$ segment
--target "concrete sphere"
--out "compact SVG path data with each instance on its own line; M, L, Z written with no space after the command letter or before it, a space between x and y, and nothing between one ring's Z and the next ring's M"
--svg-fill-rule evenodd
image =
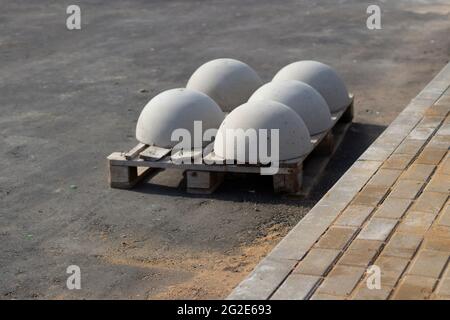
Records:
M240 106L231 112L222 123L217 134L214 144L214 151L216 155L227 160L230 159L242 161L248 161L248 159L260 159L258 150L259 143L266 143L263 141L259 142L259 129L267 129L267 148L269 155L272 143L270 129L279 129L279 156L278 160L287 160L300 157L310 151L312 147L308 130L302 119L290 108L278 102L272 101L251 101ZM256 148L250 148L249 139L245 139L245 160L238 156L237 145L234 139L227 139L227 130L241 130L241 135L236 135L243 137L242 130L256 129L256 133L258 142ZM230 152L233 152L234 157L230 157Z
M272 81L291 80L296 80L304 82L310 85L320 93L326 101L332 113L342 110L350 104L350 99L349 94L344 82L336 72L332 68L325 64L315 61L299 61L290 64L281 69L275 76Z
M237 60L231 59L223 58L210 61L202 65L193 73L188 82L186 88L193 89L202 92L212 98L225 112L229 112L247 101L254 91L263 84L261 79L253 69L246 64Z
M174 147L179 141L171 141L171 136L174 130L184 128L190 132L192 141L194 141L194 121L202 121L202 131L212 128L218 128L224 117L224 115L219 106L209 97L202 93L187 89L182 88L169 90L162 92L149 101L142 111L137 122L136 133L137 140L146 144L166 148ZM205 141L204 145L209 142Z
M306 83L292 80L285 80L287 81L270 82L261 87L250 97L249 101L270 100L282 103L295 111L302 119L305 123L311 135L316 135L329 129L332 125L331 114L328 105L324 99L316 90Z

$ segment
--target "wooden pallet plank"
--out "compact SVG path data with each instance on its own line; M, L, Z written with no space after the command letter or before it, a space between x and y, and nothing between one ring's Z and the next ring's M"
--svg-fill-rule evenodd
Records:
M148 145L143 143L138 143L136 146L129 151L124 154L125 158L126 159L128 160L136 158L138 155L148 147Z
M140 153L140 158L141 158L148 161L155 161L159 160L171 152L171 149L157 147L155 146L150 146L144 150Z
M195 149L193 150L180 150L172 153L171 156L171 161L175 164L192 163L196 163L201 164L202 162L203 149Z

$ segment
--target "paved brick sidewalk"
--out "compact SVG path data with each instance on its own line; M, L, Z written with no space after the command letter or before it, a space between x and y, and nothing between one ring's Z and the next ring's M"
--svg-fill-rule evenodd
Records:
M450 203L449 199L450 189L450 62L405 109L385 131L366 151L305 217L230 295L228 299L450 299ZM367 289L368 268L374 265L381 269L381 289Z

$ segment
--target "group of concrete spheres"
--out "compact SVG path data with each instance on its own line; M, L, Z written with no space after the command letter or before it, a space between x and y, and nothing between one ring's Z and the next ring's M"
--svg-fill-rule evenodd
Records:
M279 130L279 160L287 160L301 157L311 150L311 136L327 131L332 125L332 114L345 109L352 101L343 81L335 71L327 65L316 61L298 61L285 66L274 76L271 82L265 84L254 70L245 63L232 59L216 59L202 65L192 74L185 88L168 90L154 97L144 108L139 118L136 129L136 137L142 143L171 149L178 141L171 141L171 133L178 128L187 129L193 137L195 121L202 121L202 130L218 129L214 145L214 151L217 156L227 159L227 150L236 148L235 141L227 141L225 131L229 129L252 129ZM224 112L229 112L226 118ZM247 153L246 158L251 158ZM247 151L251 149L246 146Z

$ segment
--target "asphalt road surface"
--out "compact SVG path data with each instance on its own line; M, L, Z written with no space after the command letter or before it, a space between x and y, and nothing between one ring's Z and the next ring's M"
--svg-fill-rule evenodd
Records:
M75 299L108 298L151 299L162 298L223 298L314 204L408 103L448 61L450 50L450 1L380 1L382 30L367 30L366 25L368 3L361 1L270 1L266 0L232 1L76 1L81 8L82 30L69 31L66 27L66 8L73 1L0 1L0 29L0 299L25 298ZM313 59L328 63L340 73L355 96L356 118L346 138L311 197L304 200L288 199L272 194L270 179L232 177L212 196L192 196L185 193L181 172L167 171L131 191L109 189L106 178L106 156L114 151L126 151L135 145L134 130L139 113L148 100L163 90L184 86L191 73L204 62L220 57L236 58L250 64L266 82L283 66L296 60ZM81 271L81 290L68 290L66 267L77 264Z

